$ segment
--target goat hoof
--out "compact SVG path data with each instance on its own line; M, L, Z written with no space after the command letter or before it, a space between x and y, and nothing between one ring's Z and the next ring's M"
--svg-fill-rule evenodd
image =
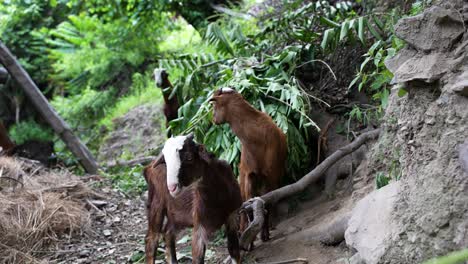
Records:
M268 233L266 233L262 232L261 235L261 240L264 242L268 241L269 239L270 241L270 237Z
M254 242L252 242L248 248L247 251L251 251L254 250Z

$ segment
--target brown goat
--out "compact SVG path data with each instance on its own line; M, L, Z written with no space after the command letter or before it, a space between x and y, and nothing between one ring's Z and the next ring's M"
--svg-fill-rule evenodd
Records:
M260 196L279 187L281 179L284 175L287 155L287 143L285 134L278 127L273 121L271 117L253 107L243 98L241 94L230 88L223 88L216 91L211 99L214 106L213 120L215 124L219 124L228 123L234 133L240 140L242 144L240 167L240 187L243 200L245 201L253 197ZM263 241L269 240L269 212L267 212L264 225L262 229L261 237ZM244 214L241 217L241 232L246 228L246 218Z
M164 114L166 118L166 129L170 121L178 118L179 103L176 95L173 95L171 99L170 96L173 90L173 86L168 78L168 73L163 69L154 69L154 75L155 81L157 86L161 88L164 99L164 104L163 108ZM168 134L169 138L171 136L171 132L169 130Z
M10 151L14 149L15 145L10 139L8 135L8 133L6 127L4 126L2 121L0 121L0 152L2 153L6 153L6 154L10 153Z
M193 136L180 136L168 139L163 150L163 156L146 167L144 171L144 175L148 185L148 231L146 237L146 247L145 251L147 263L154 263L156 251L160 234L164 234L166 249L166 258L169 263L177 263L175 247L175 237L179 230L189 227L193 227L192 238L192 263L204 263L205 248L209 237L224 224L226 228L228 248L232 263L240 263L240 252L238 236L238 214L237 210L241 205L242 201L238 184L229 165L224 161L218 159L206 151L203 145L196 144L193 140Z

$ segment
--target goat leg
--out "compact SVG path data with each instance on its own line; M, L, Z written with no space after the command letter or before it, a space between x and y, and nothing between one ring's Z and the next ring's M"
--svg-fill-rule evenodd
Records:
M264 242L269 240L270 238L270 231L269 233L270 225L270 206L268 205L266 206L264 222L262 227L261 236L261 240ZM253 216L253 211L252 214Z
M146 264L155 264L155 258L157 254L157 250L159 242L159 238L162 221L162 211L157 211L152 214L150 209L148 214L149 218L148 225L148 229L145 240L145 248Z
M192 237L192 264L204 264L204 260L205 248L207 237L206 230L201 226L195 226L193 230Z
M237 234L238 226L237 212L233 212L228 219L227 223L226 221L227 239L228 251L231 259L231 263L236 264L236 263L240 263L240 253L239 238Z
M169 232L168 231L165 235L166 253L165 251L166 257L166 261L171 264L178 264L178 262L176 254L175 240L175 236L173 233Z

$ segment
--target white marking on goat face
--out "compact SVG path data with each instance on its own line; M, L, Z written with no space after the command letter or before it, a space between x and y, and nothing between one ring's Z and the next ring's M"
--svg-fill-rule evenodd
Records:
M221 88L221 92L224 93L232 93L236 91L234 89L227 87L223 87L225 88Z
M154 70L153 74L155 81L156 85L159 87L161 87L163 82L162 77L162 76L164 69L157 68L155 69Z
M180 157L179 152L182 149L187 136L177 136L171 138L167 140L162 151L166 163L166 167L167 187L172 197L174 197L180 192L179 181L178 177L181 166L181 161Z

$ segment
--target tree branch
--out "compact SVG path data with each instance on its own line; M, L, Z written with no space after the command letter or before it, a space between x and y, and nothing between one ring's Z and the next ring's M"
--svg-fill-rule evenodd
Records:
M275 204L280 200L301 192L307 188L311 184L319 180L326 170L342 158L358 149L362 145L369 140L377 138L380 132L380 128L364 133L351 143L339 149L321 163L313 170L307 174L296 183L288 185L247 201L242 205L241 210L249 211L253 211L254 219L243 233L240 240L240 244L242 248L247 248L255 238L260 231L264 220L264 209L266 204Z
M147 157L142 157L130 160L119 160L108 162L105 166L109 168L119 166L133 166L138 164L145 165L156 159L161 156L149 156Z
M53 107L52 107L28 74L5 45L0 40L0 62L10 74L17 82L19 86L25 93L40 114L45 119L55 132L65 143L70 150L79 160L84 169L89 173L93 174L97 172L98 166L96 161L91 153L88 149L72 131L68 125L58 114Z

